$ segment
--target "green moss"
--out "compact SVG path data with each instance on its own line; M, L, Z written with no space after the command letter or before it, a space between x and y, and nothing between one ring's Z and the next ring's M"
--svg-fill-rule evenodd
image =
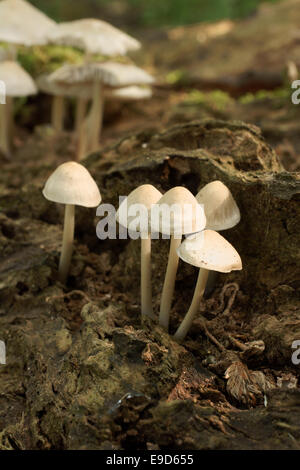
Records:
M210 92L204 92L197 90L193 90L188 93L186 100L185 98L184 104L189 105L196 105L208 107L223 111L230 105L233 101L229 94L221 90L214 90Z
M276 88L278 89L270 90L260 90L255 93L247 93L243 95L239 98L239 102L242 104L248 104L257 101L267 100L265 99L271 100L277 98L289 99L291 94L291 93L290 89L286 88Z
M187 75L185 71L181 69L177 69L168 73L165 78L167 83L171 85L177 85L184 84L186 81L186 77Z

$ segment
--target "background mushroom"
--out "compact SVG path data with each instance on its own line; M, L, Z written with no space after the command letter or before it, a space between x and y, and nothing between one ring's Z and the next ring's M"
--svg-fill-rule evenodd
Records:
M50 76L50 80L60 84L65 84L69 85L76 84L93 84L93 102L90 114L82 127L80 138L78 160L82 159L87 153L94 151L98 148L100 135L101 130L105 96L104 87L113 88L117 88L126 87L134 85L148 85L154 82L153 77L143 70L134 65L124 64L113 62L107 62L103 63L87 63L79 65L66 65L57 70Z
M174 335L175 340L182 341L190 328L199 307L199 303L204 293L209 271L211 270L226 273L236 270L242 270L242 262L238 253L231 244L216 231L209 230L205 230L199 233L188 236L181 245L177 252L179 256L183 261L200 268L197 282L192 301L189 309L184 319Z
M141 204L147 212L147 219L144 227L139 226L137 229L140 233L141 239L141 309L142 315L146 315L153 319L152 293L151 274L151 235L149 232L148 218L152 205L157 203L159 199L161 199L162 195L153 185L146 184L137 188L129 194L129 196L121 204L117 212L116 218L121 225L127 228L130 226L130 222L136 217L131 215L130 214L130 208L137 204Z
M43 194L45 198L53 202L65 204L65 211L63 241L59 265L59 280L65 284L68 274L72 255L73 247L75 220L75 205L87 207L95 207L99 205L101 201L101 196L96 183L86 168L75 162L69 162L61 164L48 179L43 190Z
M203 209L197 202L195 198L190 191L183 187L175 187L170 190L160 199L156 205L156 209L159 217L151 218L151 230L155 231L171 237L168 263L163 288L161 299L160 307L159 324L166 329L168 329L169 321L169 317L174 290L175 282L179 259L177 250L181 243L182 235L193 232L199 231L205 229L206 220ZM165 206L171 210L176 205L180 210L172 215L169 221L166 221L159 211Z
M6 86L6 104L0 106L0 120L1 124L0 137L0 148L6 155L10 155L10 146L13 130L13 106L12 97L22 97L35 94L37 93L37 88L34 82L30 76L17 62L9 61L0 62L0 80L4 82Z
M87 103L92 97L92 86L85 84L85 86L79 84L68 85L60 84L49 79L49 75L41 75L36 81L39 90L47 94L53 95L51 117L51 124L54 129L61 132L64 128L65 107L64 102L64 98L77 98L79 104ZM85 106L83 109L79 106L76 107L75 125L74 127L75 133L80 131L80 128L84 115Z

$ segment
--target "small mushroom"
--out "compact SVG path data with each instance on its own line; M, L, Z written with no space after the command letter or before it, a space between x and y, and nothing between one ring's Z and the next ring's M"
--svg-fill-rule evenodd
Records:
M196 199L198 203L203 205L207 221L206 229L220 231L232 228L240 222L240 211L228 187L220 181L216 180L206 185L200 190L196 196Z
M146 315L153 319L152 295L151 272L151 235L149 232L148 218L152 205L157 203L159 199L161 199L162 195L155 187L149 184L145 184L137 188L129 194L129 195L121 204L117 212L116 218L121 225L127 228L130 227L130 223L135 219L136 214L132 215L130 214L130 210L135 205L141 205L145 209L146 213L139 215L145 217L144 226L138 226L137 229L140 233L141 241L141 309L142 315Z
M153 81L153 77L140 68L130 64L123 64L115 62L95 63L88 62L78 65L65 65L57 70L50 76L50 80L60 84L70 85L79 84L88 84L93 86L93 91L92 106L90 112L81 129L78 154L78 160L82 159L89 152L97 150L102 127L102 123L105 97L105 88L117 88L126 87L134 85L150 85Z
M198 203L203 205L207 221L206 229L218 231L226 230L232 228L239 223L241 218L239 209L228 187L218 180L209 183L200 190L196 196ZM216 271L210 271L206 287L205 294L208 295L213 291L217 276Z
M190 191L183 187L174 187L163 196L154 207L155 208L152 212L151 223L151 227L152 231L159 232L167 236L171 236L170 247L168 262L162 293L160 307L159 324L167 330L169 325L169 318L174 290L179 258L177 252L184 234L201 231L205 228L206 220L202 206L198 204L195 198ZM164 214L164 209L167 209L166 216ZM155 213L159 215L155 217Z
M208 275L211 270L226 273L236 270L242 270L242 262L238 253L230 243L216 231L210 230L205 230L199 233L188 236L181 245L177 252L180 258L184 261L192 265L200 268L197 282L192 301L189 309L184 319L173 337L179 341L183 340L188 332L199 307L199 303L205 290Z
M4 82L6 86L6 105L0 105L0 112L1 116L0 119L1 123L0 142L0 149L8 156L10 152L10 144L13 127L13 106L12 97L21 97L36 94L37 90L35 83L30 76L17 62L11 61L0 62L0 80Z
M56 203L65 204L65 212L63 238L62 248L59 265L59 280L65 284L68 274L72 255L73 247L75 220L75 205L87 207L95 207L99 205L101 201L101 196L96 183L86 168L80 164L72 161L60 165L52 174L48 179L43 190L44 197L49 200Z

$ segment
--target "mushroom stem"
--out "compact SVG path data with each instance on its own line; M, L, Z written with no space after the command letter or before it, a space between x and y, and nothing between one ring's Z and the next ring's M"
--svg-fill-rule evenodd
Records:
M151 236L148 234L147 238L141 238L141 313L153 319L154 319L152 303L152 296L151 273Z
M93 103L91 111L91 122L90 120L91 128L91 135L90 133L91 139L89 149L92 152L96 151L99 146L99 141L102 128L103 117L104 103L104 98L103 87L102 83L97 79L94 84L93 95Z
M160 307L159 324L168 331L169 323L169 317L175 285L176 276L179 260L178 256L177 251L181 243L181 239L176 238L175 239L173 235L171 238L169 254L168 263L165 277L161 299Z
M73 205L66 204L65 207L64 225L63 240L62 248L59 265L59 281L65 284L69 271L71 260L73 248L74 233L75 221L75 206Z
M64 127L65 108L65 104L64 97L62 96L54 96L52 102L52 110L51 123L53 128L58 132L62 132Z
M76 103L76 107L75 126L75 130L76 136L80 134L81 128L83 124L87 109L88 100L85 98L78 98Z
M210 271L206 269L202 268L199 271L198 279L191 304L189 309L187 313L175 334L174 337L177 341L182 341L185 337L189 330L191 326L199 307L199 303L204 293L208 277Z

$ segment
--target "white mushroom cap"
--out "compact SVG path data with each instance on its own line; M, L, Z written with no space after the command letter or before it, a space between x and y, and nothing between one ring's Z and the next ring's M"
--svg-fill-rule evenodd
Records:
M0 3L0 41L28 46L39 45L43 45L47 43L47 35L56 28L56 22L47 17L47 16L32 5L24 0L2 0Z
M153 77L142 69L134 65L128 64L123 64L115 62L102 62L98 63L87 63L78 65L72 64L63 66L50 75L50 80L69 84L76 83L100 81L105 85L112 87L125 87L133 85L148 85L154 82Z
M36 82L39 90L47 94L58 96L71 97L80 98L91 99L93 94L93 89L91 83L73 84L67 84L59 83L49 79L50 75L42 75L37 78Z
M190 191L183 187L174 187L166 193L164 195L158 202L155 209L157 210L156 217L152 210L151 227L153 232L160 232L166 235L182 235L200 231L204 229L206 224L206 218L202 207L197 201ZM169 207L170 213L170 218L167 213L164 216L164 208L167 212ZM173 213L172 207L175 209Z
M203 187L196 196L196 198L199 204L203 204L207 222L206 228L219 231L220 230L225 230L233 227L239 223L240 219L240 211L229 189L220 181L216 180Z
M60 23L56 29L49 36L49 40L54 43L61 45L76 47L81 49L91 54L100 54L109 56L118 55L125 55L128 51L140 49L141 45L138 41L125 33L106 22L96 19L82 19L75 21Z
M139 86L128 86L130 87L118 88L120 89L107 90L107 94L108 98L115 100L122 101L133 101L146 99L150 99L152 96L152 91L151 89L147 87L147 88Z
M200 268L226 273L236 270L242 270L242 262L238 253L228 241L217 232L210 230L205 230L199 233L191 235L186 238L177 250L178 256L187 263Z
M16 62L10 61L4 61L0 63L0 80L4 82L6 87L6 96L17 97L32 95L37 93L37 88L33 80L29 74Z
M155 187L149 184L145 184L140 186L130 193L128 197L121 204L117 212L116 217L117 221L123 226L127 228L130 224L135 218L135 215L130 215L129 210L133 205L140 204L144 206L147 211L147 219L145 222L145 227L148 231L148 214L151 209L151 206L157 203L161 199L162 195ZM141 227L137 227L137 231L141 229Z
M101 197L100 192L96 183L86 168L76 162L71 161L60 165L52 174L48 179L43 190L44 197L50 201L64 204L77 205L87 207L95 207L99 205L101 201Z

